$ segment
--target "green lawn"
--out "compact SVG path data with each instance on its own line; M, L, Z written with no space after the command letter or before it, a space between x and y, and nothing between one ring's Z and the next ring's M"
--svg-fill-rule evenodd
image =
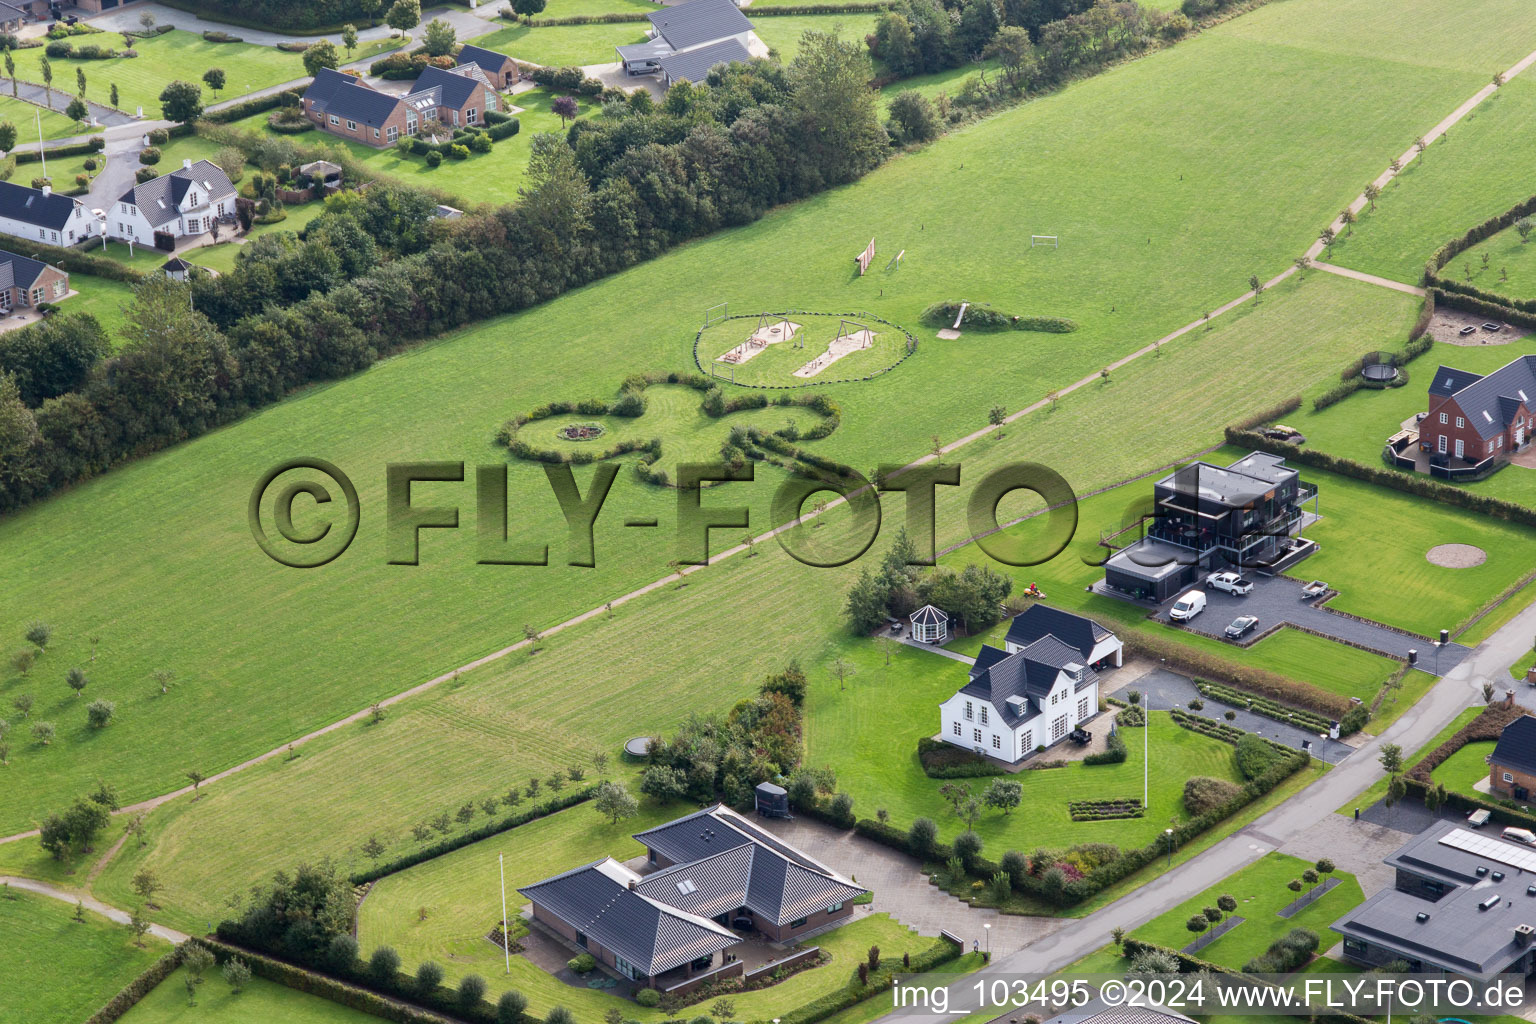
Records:
M984 70L991 78L1000 64L997 60L987 60L944 71L902 79L884 87L879 93L887 106L895 96L908 91L916 92L932 100L936 100L940 92L954 98L965 80Z
M752 21L753 29L758 36L778 57L780 61L787 64L798 54L800 41L805 31L835 32L843 39L862 43L866 36L873 33L878 13L850 13L844 14L772 16L758 18ZM748 9L745 13L750 17L752 12Z
M1278 917L1278 912L1298 897L1286 885L1313 865L1292 856L1272 851L1256 862L1213 885L1207 890L1130 932L1134 938L1178 949L1194 941L1204 941L1197 953L1200 958L1237 970L1250 959L1263 953L1270 943L1294 927L1308 928L1323 937L1320 952L1331 946L1328 924L1365 899L1355 876L1342 870L1333 873L1341 882L1289 919ZM1238 900L1235 914L1245 919L1218 938L1210 939L1194 935L1184 926L1189 918L1207 906L1215 906L1217 898L1226 893Z
M1536 246L1521 240L1516 228L1508 228L1479 243L1454 260L1442 273L1449 277L1465 281L1467 269L1471 272L1471 283L1480 288L1515 299L1536 299Z
M80 122L73 121L61 112L68 102L67 98L55 102L59 110L52 110L5 94L6 83L0 82L0 121L9 121L17 128L18 144L23 145L38 140L38 117L40 113L43 139L56 139L85 133L85 129Z
M1411 768L1425 755L1438 747L1482 712L1483 707L1479 705L1463 710L1452 722L1447 724L1437 735L1415 751L1405 756L1405 764ZM1351 816L1356 808L1363 809L1370 806L1386 795L1387 780L1383 777L1366 790L1349 801L1336 812Z
M73 921L74 909L67 903L10 888L0 892L0 941L5 949L0 959L0 1020L4 1024L46 1024L83 1021L169 948L163 941L146 936L146 948L137 948L128 929L86 911L84 922Z
M587 65L617 61L615 47L644 41L646 22L622 22L534 27L521 24L509 25L469 41L478 46L506 53L520 60L542 65Z
M1425 152L1423 160L1414 160L1386 189L1375 210L1362 213L1351 234L1333 247L1332 262L1407 283L1419 283L1426 261L1439 246L1531 195L1534 189L1524 169L1536 153L1536 145L1524 129L1536 115L1536 79L1523 75L1513 79ZM1495 290L1502 261L1491 261L1491 270L1481 271L1480 260L1474 255L1474 284ZM1466 254L1443 272L1460 280ZM1382 166L1408 146L1403 147L1383 153ZM1510 263L1510 273L1514 277L1518 267Z
M1475 741L1468 743L1432 771L1432 777L1436 782L1444 784L1447 790L1474 796L1479 794L1474 785L1479 782L1487 783L1489 775L1489 767L1485 759L1493 751L1495 741Z
M214 771L510 642L527 622L545 626L665 573L675 545L622 530L627 516L673 517L677 495L619 480L599 526L599 568L575 571L561 564L564 526L537 467L512 466L513 506L527 535L551 537L555 566L534 571L475 566L473 531L427 536L418 569L384 565L381 514L367 514L354 551L320 572L294 573L265 560L250 541L243 512L252 481L270 464L299 452L324 452L356 478L365 508L380 509L384 463L410 457L500 461L491 436L505 416L554 397L610 394L628 371L686 367L702 307L724 299L739 308L865 308L913 328L924 305L954 295L982 296L1003 308L1071 316L1082 325L1073 336L973 335L942 345L924 331L920 354L877 383L827 389L843 408L843 426L818 449L858 466L910 458L983 422L993 401L1018 408L1231 297L1252 272L1280 270L1382 159L1492 74L1419 64L1382 18L1365 18L1360 45L1381 55L1345 57L1295 36L1297 14L1334 17L1320 0L1265 7L1195 39L973 126L858 182L675 252L525 314L482 325L305 394L185 446L126 466L0 523L8 586L0 600L3 621L51 620L58 638L29 681L0 677L0 698L35 687L41 715L69 710L61 673L102 636L91 692L118 700L118 722L95 736L69 718L52 748L16 745L0 818L19 826L105 776L134 800L179 784L190 762ZM347 729L155 816L157 854L168 866L194 859L212 904L303 852L345 854L374 829L396 836L454 794L496 791L479 769L503 757L518 775L674 721L677 706L725 707L791 654L817 665L841 640L838 609L851 572L806 569L766 543L751 561L734 560L638 603L549 644L561 657L516 658L397 710L382 727ZM1273 401L1275 381L1322 383L1348 351L1402 338L1415 308L1410 297L1314 273L1078 393L965 452L968 475L1023 457L1060 465L1080 490L1105 484L1210 445L1224 423ZM571 679L584 658L599 658L616 680L615 711L580 736L553 727L585 706ZM882 249L908 248L904 268L873 281L849 278L851 256L874 233ZM1046 222L1067 241L1062 250L1023 257L1018 240ZM965 537L962 498L940 500L941 544ZM760 527L776 476L764 471L748 496ZM1500 62L1533 11L1477 54ZM177 671L178 687L161 699L147 679L161 665ZM431 484L422 496L469 504L473 490ZM1181 415L1154 434L1137 428L1176 406ZM230 579L240 580L239 615L230 616ZM1416 0L1400 21L1436 6ZM1469 38L1445 26L1443 46Z
M204 86L204 103L236 98L249 92L306 77L300 55L246 43L212 43L191 32L176 30L150 38L135 39L136 58L119 57L103 60L53 59L54 106L61 111L76 92L76 68L83 68L87 77L87 99L106 104L113 84L119 89L119 108L133 114L142 105L146 117L160 117L159 94L169 82L179 79L201 84L202 73L215 66L226 70L227 88L216 97ZM15 50L17 75L21 79L43 85L41 66L44 47ZM97 44L122 49L122 39L111 32L90 37Z
M313 201L305 204L286 206L286 218L278 223L253 225L242 243L228 242L192 250L183 254L189 261L222 273L227 273L233 269L242 245L246 244L262 235L275 232L288 232L297 234L324 210L323 202Z
M61 304L61 309L71 312L87 312L95 316L116 344L116 334L124 320L123 308L132 298L132 285L128 283L78 272L70 274L70 285L80 293ZM156 261L156 266L165 261L162 253Z
M195 1003L190 1001L184 984L185 972L179 969L157 986L120 1019L128 1024L266 1024L277 1020L287 1024L372 1024L380 1018L255 976L239 994L233 993L216 968L205 973L195 996Z

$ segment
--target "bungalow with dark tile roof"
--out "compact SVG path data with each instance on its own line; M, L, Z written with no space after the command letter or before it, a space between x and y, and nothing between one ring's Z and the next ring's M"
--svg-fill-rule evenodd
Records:
M36 260L0 249L0 313L8 313L17 308L33 308L45 302L56 303L69 294L69 275L64 270Z
M509 89L519 80L520 70L515 60L506 54L469 44L465 44L461 48L456 58L460 66L473 62L493 82L503 89Z
M609 857L519 889L532 905L533 919L626 978L663 990L724 965L750 929L772 941L783 942L845 922L852 916L852 900L868 891L720 804L635 835L648 849L646 870L639 873Z
M342 137L380 148L393 145L403 137L415 137L437 121L451 128L485 124L485 112L500 110L498 89L478 65L469 61L449 70L428 66L403 97L378 91L350 75L322 67L300 101L306 116L322 129Z
M1536 789L1536 717L1523 715L1508 724L1501 732L1493 751L1488 757L1490 791L1507 799L1526 801Z
M646 15L651 25L645 42L615 47L620 63L628 75L659 75L666 87L679 80L702 81L713 66L724 63L746 62L751 59L752 25L732 0L690 0Z
M1005 639L1005 650L983 644L969 672L967 684L940 705L940 739L954 745L1013 765L1060 741L1099 713L1099 675L1093 666L1120 665L1121 644L1117 637L1092 620L1043 605L1034 605L1014 620Z

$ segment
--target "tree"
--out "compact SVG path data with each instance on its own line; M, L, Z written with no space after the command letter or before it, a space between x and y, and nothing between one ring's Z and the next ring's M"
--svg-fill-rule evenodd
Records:
M104 699L98 699L92 701L87 707L87 719L89 727L95 729L101 729L107 727L111 722L115 714L115 702Z
M1403 752L1401 747L1394 743L1386 743L1381 746L1378 760L1384 771L1390 775L1394 775L1402 771L1404 766Z
M385 847L383 843L379 841L377 837L371 835L362 846L362 852L372 860L376 861L385 851Z
M1314 868L1307 868L1302 874L1302 879L1305 884L1310 887L1314 887L1320 882L1320 875Z
M65 111L66 116L74 121L82 123L87 122L90 118L88 106L80 96L72 98Z
M579 106L574 96L556 96L551 105L551 110L561 118L562 128L564 128L567 121L576 119L579 112Z
M546 6L546 0L512 0L512 10L518 15L524 18L525 22L530 24L533 16L542 12Z
M77 96L82 99L85 97L87 86L87 78L83 67L77 67L77 73L76 77L77 85ZM85 118L76 118L76 120L85 120Z
M542 636L541 630L531 624L526 624L522 627L525 638L529 645L530 654L537 652L537 644Z
M1296 258L1293 262L1298 272L1298 276L1304 280L1305 273L1312 265L1311 259L1305 255Z
M1366 186L1363 193L1368 202L1370 210L1374 211L1375 207L1375 202L1379 197L1381 192L1380 187L1373 182Z
M173 671L164 668L154 670L150 675L157 685L161 694L168 693L171 683L175 680L175 675Z
M348 23L343 26L341 34L342 42L343 47L346 49L349 61L358 41L358 33L355 25Z
M396 0L391 6L386 16L386 24L397 34L408 32L420 23L421 11L419 0Z
M612 780L606 780L598 786L593 799L594 806L598 812L608 819L610 824L616 824L621 820L632 817L638 812L638 801L623 784Z
M147 842L145 835L145 819L148 812L142 812L135 815L125 823L124 830L125 837L133 837L137 839L139 848L143 848Z
M51 722L40 721L32 725L31 735L38 744L45 747L51 745L56 733L55 727Z
M899 143L920 143L930 141L938 136L941 127L938 113L931 100L915 90L905 90L896 94L888 106L889 120L887 124L893 139Z
M322 68L334 70L340 66L340 54L335 44L329 40L322 39L311 45L303 51L302 60L307 74L314 78Z
M868 87L869 63L863 44L841 40L836 34L808 31L802 35L799 52L787 70L792 95L788 107L797 111L807 133L821 153L819 161L829 184L849 182L879 164L889 150L888 137L878 118L876 93Z
M158 98L162 106L162 114L168 120L185 124L196 120L203 112L201 88L194 83L177 80L170 83L163 89Z
M184 772L185 777L187 777L192 784L194 789L194 799L200 799L199 790L201 782L206 780L206 775L199 769L189 769Z
M942 441L939 435L933 434L931 438L930 454L933 455L936 464L941 466L944 446Z
M189 942L185 948L182 957L182 965L195 984L201 984L204 980L203 975L210 968L214 966L215 960L214 956L208 948L197 942Z
M1340 223L1345 226L1345 232L1346 236L1352 233L1352 225L1355 221L1355 214L1350 208L1346 207L1340 211L1339 218Z
M156 23L155 16L151 12L146 10L140 15L139 22L146 33L153 29Z
M1126 936L1126 931L1124 927L1120 926L1115 926L1111 932L1112 943L1118 948L1121 947Z
M382 0L358 0L358 9L368 21L370 26L377 25L377 17L383 6Z
M1022 798L1022 784L1015 780L998 777L993 779L983 796L983 801L987 806L1001 810L1007 816L1012 810L1020 805Z
M501 995L497 1003L496 1016L497 1024L521 1024L522 1018L527 1005L527 998L519 990L506 990Z
M376 982L386 984L394 982L401 963L398 953L390 946L379 946L371 954L368 963L368 973Z
M16 75L14 59L12 55L11 51L8 47L5 52L4 61L7 76L11 78L13 90L13 98L19 98L19 84Z
M47 100L47 106L51 111L51 85L53 78L53 73L51 61L45 54L40 60L40 72L45 84L45 89Z
M1253 294L1256 304L1263 290L1263 284L1260 280L1257 275L1251 275L1249 279L1249 287Z
M12 705L23 719L30 718L30 713L34 705L34 697L29 693L23 693L17 695L12 701Z
M45 652L53 633L53 627L45 622L35 621L28 626L25 635L25 639L36 647L40 653Z
M1186 927L1190 932L1196 936L1196 948L1199 948L1199 936L1208 929L1209 923L1206 917L1202 914L1194 914L1186 921Z
M1413 144L1416 154L1422 157L1423 152L1427 149L1427 142L1423 136L1419 136L1415 140Z
M609 760L609 756L607 752L602 750L597 750L592 753L591 758L594 770L600 775L605 775Z
M222 974L225 980L229 985L233 993L240 994L251 979L252 973L246 962L237 957L232 957L223 965Z
M456 45L456 34L454 28L446 22L439 19L434 19L425 26L423 41L427 54L432 57L450 55L454 52Z
M1399 803L1406 794L1407 790L1406 783L1401 775L1394 775L1390 777L1386 795L1383 799L1383 803L1388 809L1390 814L1397 803Z
M78 899L73 917L73 920L79 923L84 923L85 919L83 900Z
M223 68L213 67L204 72L202 80L214 94L216 100L219 92L225 88L227 76Z
M833 661L829 669L832 675L838 680L840 693L845 690L846 679L856 674L857 670L854 665L847 661L839 654Z
M1320 874L1326 876L1331 874L1335 869L1335 863L1330 859L1325 857L1318 860L1315 864L1315 870Z
M120 108L120 97L118 88L116 84L112 83L109 90L109 95L110 105L115 108Z
M443 968L435 962L429 960L421 963L416 971L414 988L419 996L431 996L441 984L444 976Z
M998 60L1002 69L1004 81L1012 91L1019 92L1029 87L1038 72L1038 61L1027 31L1015 25L1005 25L996 32L983 54Z
M142 937L149 931L150 923L141 906L133 911L128 926L134 937L134 944L143 949L146 945Z
M83 670L78 667L71 667L66 674L66 684L74 691L77 698L88 684L89 680Z
M1330 227L1324 229L1319 235L1319 240L1323 245L1326 253L1331 259L1331 248L1336 239L1336 234L1332 228Z
M1516 230L1522 244L1528 243L1533 231L1536 230L1536 223L1529 217L1523 217L1515 223Z
M687 791L687 781L685 776L676 769L666 765L652 765L646 769L641 778L640 789L641 793L652 797L659 803L666 803L681 797Z
M909 851L921 861L930 858L935 851L938 839L938 832L936 824L931 818L919 817L914 820L908 831L907 844Z
M11 659L11 665L18 674L24 677L28 674L35 663L37 655L36 649L26 648L16 652Z
M1218 897L1217 904L1218 908L1224 912L1229 914L1236 911L1238 905L1235 897L1229 894L1223 894Z

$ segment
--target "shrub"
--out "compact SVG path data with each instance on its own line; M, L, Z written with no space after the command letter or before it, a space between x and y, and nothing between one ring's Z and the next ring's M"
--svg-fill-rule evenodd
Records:
M431 996L441 984L444 976L443 968L433 961L428 960L421 963L416 971L414 987L418 995Z
M567 966L575 973L585 975L596 969L596 959L591 953L582 953L568 960Z
M443 157L442 153L436 150L432 150L427 153L425 157L426 162L429 167L437 168L442 163Z
M492 147L492 140L487 134L477 133L470 138L468 145L471 151L479 153L487 153L491 151Z
M936 824L931 818L920 817L915 819L910 827L907 838L909 851L920 860L928 860L937 851L938 833Z
M1275 750L1271 744L1256 734L1247 733L1236 743L1236 758L1239 770L1246 779L1252 779L1261 775L1273 765L1277 755Z
M232 35L226 32L215 30L211 30L202 32L202 36L205 41L217 43L240 43L244 41L242 37Z
M93 729L104 728L111 723L115 712L115 704L111 700L98 699L93 701L87 706L88 724Z
M452 159L457 160L463 160L468 158L470 154L470 150L464 144L454 143L447 147L448 156Z
M957 836L952 845L955 856L959 858L967 871L974 870L981 853L983 845L982 838L973 831L966 831Z
M519 990L506 990L500 997L497 1003L496 1014L497 1024L521 1024L523 1014L527 1006L527 999Z
M654 1008L660 1003L661 999L660 993L655 988L646 988L638 990L634 995L634 998L637 1004L646 1008Z
M1274 941L1261 956L1252 959L1245 964L1243 969L1245 973L1286 973L1306 964L1318 948L1319 940L1315 932L1296 926Z
M146 137L150 145L155 146L163 146L169 143L170 139L169 131L165 128L156 128L147 133Z
M1117 731L1108 736L1106 742L1106 749L1102 752L1089 755L1083 758L1083 765L1119 764L1126 761L1128 754L1126 744Z
M1183 796L1185 807L1189 814L1198 815L1219 808L1240 795L1241 791L1237 785L1227 780L1204 776L1196 776L1186 780Z
M470 974L462 978L457 988L457 1000L461 1009L467 1012L473 1011L478 1008L485 995L487 988L487 983L484 978L476 974Z
M140 162L147 166L152 166L158 164L162 158L162 152L158 147L150 146L140 151L139 158Z
M393 982L401 962L398 953L388 946L380 946L373 951L368 962L368 973L375 982L382 985L387 985Z
M73 52L73 46L69 41L60 39L48 42L45 47L45 54L52 59L69 58Z

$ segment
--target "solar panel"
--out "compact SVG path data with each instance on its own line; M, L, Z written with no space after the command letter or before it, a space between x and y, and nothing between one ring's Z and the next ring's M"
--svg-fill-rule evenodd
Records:
M1440 844L1461 850L1526 871L1536 872L1536 850L1519 847L1490 836L1476 834L1464 829L1457 828L1449 832L1438 840Z

